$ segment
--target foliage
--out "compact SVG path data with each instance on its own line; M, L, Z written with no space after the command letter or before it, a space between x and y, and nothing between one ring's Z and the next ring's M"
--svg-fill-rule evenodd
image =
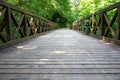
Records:
M65 18L69 21L67 22L73 22L74 20L72 17L75 15L70 16L71 12L72 12L70 2L69 0L6 0L6 1L22 8L22 9L27 10L27 11L35 14L39 16L41 16L47 19L51 20L53 16L55 13L56 12L57 12L61 15L63 15L61 16Z
M88 1L84 0L80 0L80 5L77 7L79 15L78 13L78 17L81 18L82 18L86 16L99 10L104 9L104 8L113 4L119 1L120 0L86 0Z
M67 23L71 23L76 20L80 18L82 18L92 13L94 13L94 12L104 8L110 5L119 1L120 0L4 0L6 1L22 8L23 9L27 10L27 11L35 14L39 16L43 16L42 17L47 19L52 20L53 15L54 17L55 12L57 12L63 17L66 19L67 19Z

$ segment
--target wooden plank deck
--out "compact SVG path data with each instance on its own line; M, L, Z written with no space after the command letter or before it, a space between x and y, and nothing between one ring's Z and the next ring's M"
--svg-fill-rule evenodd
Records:
M30 40L5 49L0 51L0 80L120 80L120 47L109 43L106 43L102 41L80 33L72 30L66 29L59 29L47 34L38 37Z

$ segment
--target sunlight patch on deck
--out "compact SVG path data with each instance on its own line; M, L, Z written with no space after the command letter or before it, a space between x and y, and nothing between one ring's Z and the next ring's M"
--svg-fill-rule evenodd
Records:
M38 47L36 46L17 46L18 49L22 49L29 50L36 49Z
M65 51L60 51L56 50L58 51L53 51L53 53L62 54L67 52Z

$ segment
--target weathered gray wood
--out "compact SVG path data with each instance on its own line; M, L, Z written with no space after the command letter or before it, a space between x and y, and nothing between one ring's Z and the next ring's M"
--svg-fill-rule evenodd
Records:
M29 73L34 74L119 74L120 73L120 69L0 69L0 75L1 73L6 74L31 74Z
M118 75L114 74L90 74L92 75L86 74L58 74L60 75L56 74L45 74L47 75L43 74L3 74L5 75L0 75L0 78L3 77L2 79L5 80L87 80L85 79L94 80L102 80L100 79L105 80L119 80L120 76L118 73ZM74 77L71 77L72 76Z
M25 65L27 64L23 65L24 64L20 65L15 64L13 65L2 65L4 64L0 65L0 69L120 69L120 65L116 64L118 65L111 65L113 64L107 65L104 64L104 65L95 64L97 65L87 65L89 64L83 65L77 65L79 64L75 65L71 65L73 64L69 65L65 64L64 66L64 64L58 65L51 64L53 65L46 64L42 65L44 64L40 65L39 64L37 65Z
M109 43L106 43L101 40L96 39L80 33L78 32L67 29L59 29L61 30L56 30L47 34L43 35L40 36L34 39L16 45L12 47L10 47L0 51L0 79L3 80L18 80L16 79L25 80L85 80L89 79L94 80L119 80L120 78L120 47Z
M42 35L52 32L50 31L42 33L29 36L28 36L24 38L19 39L10 41L8 42L5 40L7 42L0 45L0 50L2 50L3 49L14 45L28 40L36 37ZM1 34L0 37L2 37ZM3 39L4 39L4 38L3 37Z

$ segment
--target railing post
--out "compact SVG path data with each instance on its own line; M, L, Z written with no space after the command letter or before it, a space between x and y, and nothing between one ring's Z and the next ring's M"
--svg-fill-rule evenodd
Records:
M45 33L47 30L47 22L45 20Z
M50 23L48 21L48 30L49 32Z
M25 36L27 36L27 29L26 22L27 24L26 14L24 14L23 27L24 25L23 31Z
M7 10L6 16L7 22L6 30L7 34L7 39L8 41L12 40L12 36L11 23L11 12L10 14L11 10L9 6L8 5Z
M95 26L96 28L95 16L96 15L92 14L92 24L91 33L94 34L95 34Z
M47 29L46 29L48 32L48 21L46 27L47 25Z
M40 19L40 33L42 33L42 28L43 24L42 23L42 19Z
M37 24L38 27L37 32L40 33L40 24L41 26L40 22L40 18Z
M100 26L101 30L100 28L101 33L100 31L100 36L104 36L105 29L104 31L105 24L105 20L104 15L105 14L107 13L102 13L101 16L101 21Z
M44 20L42 23L42 32L44 32Z
M120 40L120 7L118 7L118 11L117 16L118 21L117 24L118 22L117 27L117 39Z

